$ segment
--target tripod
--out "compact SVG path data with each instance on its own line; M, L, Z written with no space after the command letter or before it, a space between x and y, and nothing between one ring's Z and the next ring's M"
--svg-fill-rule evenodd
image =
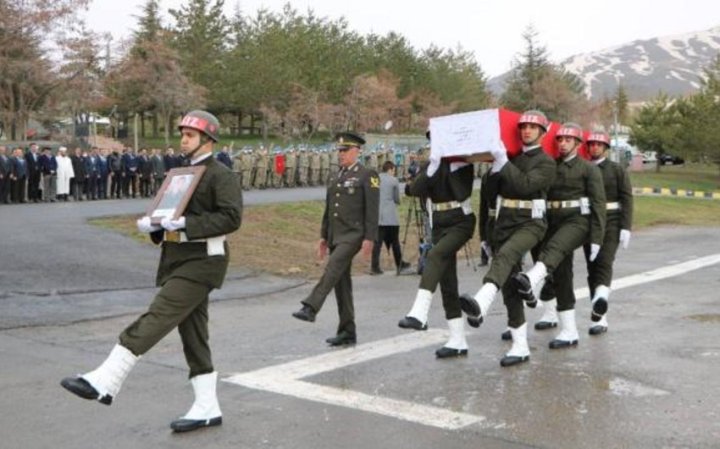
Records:
M405 223L405 230L402 243L402 252L405 252L409 230L413 221L418 241L418 264L417 273L422 275L425 265L426 255L432 247L431 232L429 224L428 215L423 198L419 197L411 197L411 202L408 208Z

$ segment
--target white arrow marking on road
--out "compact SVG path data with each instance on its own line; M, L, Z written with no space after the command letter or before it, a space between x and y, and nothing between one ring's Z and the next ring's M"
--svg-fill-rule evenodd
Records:
M425 332L415 332L364 344L355 347L323 354L283 364L271 366L247 373L238 373L222 380L223 381L243 386L297 397L303 399L375 413L425 425L451 430L462 428L472 424L483 423L490 424L485 417L394 399L362 393L355 391L313 384L299 379L357 364L442 343L447 339L447 332L439 329L431 329ZM613 281L613 290L618 290L673 277L720 263L720 253L621 278ZM587 287L576 289L575 293L578 298L590 296Z

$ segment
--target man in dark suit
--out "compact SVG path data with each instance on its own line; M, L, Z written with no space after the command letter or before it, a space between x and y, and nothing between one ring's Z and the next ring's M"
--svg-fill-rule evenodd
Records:
M216 157L218 161L222 163L230 169L232 169L232 161L229 152L229 147L224 145L221 151L217 153Z
M135 198L137 193L137 182L138 162L137 157L134 153L133 148L129 147L126 152L122 155L122 168L124 177L123 188L123 193L126 198L132 195L132 198Z
M38 145L34 143L31 143L29 151L25 153L25 157L27 169L27 175L28 201L37 202L41 200L40 189L41 188L40 183L41 172L40 168L39 159Z
M55 158L52 154L50 148L45 147L39 158L39 163L42 175L43 191L44 202L55 202L56 198L57 176L57 162Z
M6 153L8 149L4 146L0 144L0 203L6 204L9 203L10 183L11 166L11 162Z
M110 182L110 198L121 198L122 194L123 175L122 168L122 162L120 153L115 149L108 157L108 162Z
M70 157L73 169L74 176L71 180L71 190L74 197L75 201L83 201L86 181L86 170L84 161L82 155L81 149L78 146Z
M97 156L97 160L98 176L97 183L98 199L108 199L107 191L109 172L109 166L107 154L108 150L106 149L100 149Z
M13 153L11 179L11 200L15 203L26 203L27 172L27 163L21 148L16 148Z
M352 344L356 343L356 331L351 276L351 267L354 256L361 250L366 257L370 257L378 227L379 197L379 179L377 173L362 166L358 161L359 148L366 142L363 138L351 131L335 135L341 170L329 180L321 229L321 239L318 244L318 255L322 260L329 250L330 256L323 275L307 298L302 301L303 307L292 315L296 318L305 321L313 322L330 291L334 289L338 306L339 320L336 336L325 340L332 346Z

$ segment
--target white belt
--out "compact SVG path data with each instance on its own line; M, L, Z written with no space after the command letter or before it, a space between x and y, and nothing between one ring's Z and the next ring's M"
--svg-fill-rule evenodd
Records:
M445 211L458 208L469 207L469 199L462 202L452 201L440 203L431 203L431 207L433 211Z
M610 202L606 204L606 209L607 211L616 210L620 210L621 208L621 206L619 202Z
M505 199L504 198L500 201L501 207L505 208L526 209L533 209L533 200L527 200Z
M548 208L551 209L575 208L580 208L581 204L580 200L566 200L562 201L548 201Z
M227 236L223 235L205 239L201 239L189 240L186 233L182 231L166 231L164 234L164 240L166 241L180 243L188 243L205 242L207 245L207 252L208 256L225 255L224 244Z

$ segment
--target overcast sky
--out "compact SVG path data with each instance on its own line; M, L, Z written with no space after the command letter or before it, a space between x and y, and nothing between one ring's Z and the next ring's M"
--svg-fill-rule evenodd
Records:
M551 0L539 1L517 0L439 0L431 1L353 0L295 0L290 2L294 8L304 14L310 8L317 15L334 19L345 16L351 28L363 34L374 32L380 34L395 31L403 35L418 49L426 48L432 43L444 48L462 47L473 52L486 75L491 76L499 75L509 69L514 56L523 49L522 33L529 23L539 32L539 42L547 47L553 60L559 61L574 54L603 49L634 40L704 30L720 26L720 0L596 0L591 2L580 0ZM137 19L145 0L93 0L86 17L90 28L99 32L111 32L115 38L127 37L136 26ZM226 15L231 16L237 3L245 15L253 15L260 7L279 12L287 0L225 0ZM167 10L181 6L186 0L159 0L166 24L170 21Z

